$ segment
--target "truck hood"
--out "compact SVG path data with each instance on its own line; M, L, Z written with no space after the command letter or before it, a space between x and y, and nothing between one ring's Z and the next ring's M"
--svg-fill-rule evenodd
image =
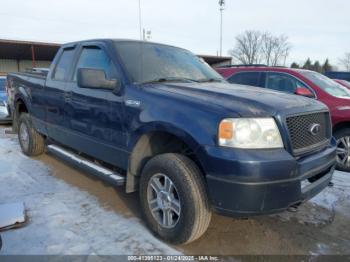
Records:
M262 116L272 116L280 113L286 115L290 114L303 113L310 111L315 111L326 110L328 109L324 104L317 101L317 100L267 89L263 88L224 83L208 82L210 83L170 83L152 84L152 89L162 92L187 97L194 101L204 104L208 107L213 106L217 108L220 107L227 111L233 112L243 117Z

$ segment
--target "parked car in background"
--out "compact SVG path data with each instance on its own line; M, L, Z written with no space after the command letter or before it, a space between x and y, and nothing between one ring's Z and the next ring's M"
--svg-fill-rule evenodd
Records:
M8 98L6 88L6 77L4 76L0 76L0 124L9 123L11 122L11 118L8 105L7 102Z
M318 101L273 91L228 84L221 76L199 58L187 50L167 45L140 41L104 39L78 42L63 45L57 54L47 75L27 73L10 73L8 77L13 96L12 102L20 145L24 154L31 156L42 154L45 150L46 142L48 151L114 185L124 185L127 193L139 191L142 213L149 227L155 235L171 243L188 243L200 237L208 227L212 211L231 216L249 216L280 212L300 204L322 191L330 182L334 170L336 153L336 142L331 135L331 124L328 108Z
M327 77L323 75L313 71L280 67L270 67L262 65L255 65L249 66L247 65L239 66L233 66L217 68L217 71L227 79L231 83L267 88L288 93L304 96L316 99L326 104L330 110L332 119L333 129L333 134L337 140L337 169L349 172L350 170L350 91L344 87Z
M342 71L329 71L325 73L326 76L332 79L336 79L349 81L350 83L350 72Z
M345 87L349 89L350 89L350 82L346 81L347 80L333 79L335 81Z

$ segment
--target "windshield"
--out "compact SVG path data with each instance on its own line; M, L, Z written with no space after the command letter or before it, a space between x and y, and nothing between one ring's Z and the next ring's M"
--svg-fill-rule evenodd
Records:
M315 72L309 71L300 71L302 75L303 75L308 79L314 83L316 85L329 94L335 97L344 98L350 98L350 92L344 87L337 83L331 79L321 74Z
M135 83L143 83L155 81L203 81L224 81L224 79L205 62L190 52L179 48L158 44L142 42L123 41L121 42L115 42L115 46L131 81Z
M5 91L5 85L6 79L4 79L0 78L0 91Z

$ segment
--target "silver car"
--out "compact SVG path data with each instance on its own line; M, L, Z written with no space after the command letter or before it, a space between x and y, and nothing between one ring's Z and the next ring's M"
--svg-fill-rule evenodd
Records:
M11 118L8 105L7 104L7 95L5 85L6 81L6 77L0 76L0 124L6 123L10 123L11 122Z

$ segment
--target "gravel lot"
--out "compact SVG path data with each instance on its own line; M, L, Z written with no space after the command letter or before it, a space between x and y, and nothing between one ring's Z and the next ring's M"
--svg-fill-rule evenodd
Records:
M0 254L171 254L214 254L218 255L231 254L303 254L307 255L318 254L350 254L350 174L337 171L334 177L334 187L328 188L319 195L299 208L297 213L286 213L249 219L236 219L214 215L209 229L203 237L190 245L174 247L161 242L150 234L140 218L137 194L125 194L122 187L114 188L68 166L51 156L45 155L32 159L22 155L15 135L4 135L5 127L0 127L0 204L24 201L29 219L28 224L22 228L9 230L1 233L3 240L3 248Z

